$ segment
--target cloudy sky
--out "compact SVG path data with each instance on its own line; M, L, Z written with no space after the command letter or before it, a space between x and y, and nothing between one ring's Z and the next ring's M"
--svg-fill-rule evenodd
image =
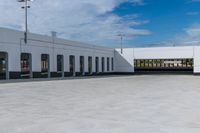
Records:
M117 35L121 33L125 35L124 40L124 45L127 47L138 47L160 45L170 45L174 43L178 45L190 45L200 42L200 0L72 0L36 0L31 3L31 8L29 11L29 31L31 32L50 35L50 31L57 31L59 37L74 40L112 47L118 47L120 42L119 38ZM22 5L14 0L0 0L0 27L5 27L20 30L24 30L24 13L20 6Z

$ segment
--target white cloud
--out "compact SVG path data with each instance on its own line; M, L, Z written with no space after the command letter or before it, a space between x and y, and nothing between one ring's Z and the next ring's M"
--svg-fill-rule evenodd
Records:
M61 37L69 39L95 43L104 43L118 39L116 36L117 33L122 32L128 36L138 36L151 34L148 30L142 29L134 29L131 27L146 23L149 21L137 21L137 15L127 16L124 18L111 13L117 6L124 2L129 2L133 4L141 5L145 3L141 0L72 0L36 0L31 3L31 8L29 11L29 30L32 32L44 34L48 34L52 31L57 31ZM21 4L16 2L16 0L1 0L0 5L0 16L1 20L0 22L0 26L19 29L23 29L24 23L24 13L22 9L20 9Z
M200 2L200 0L191 0L191 2Z
M184 30L184 34L180 35L177 36L175 40L176 43L180 45L196 45L198 44L199 46L200 42L200 24L194 24L189 27L185 29Z
M199 12L190 12L186 13L186 15L192 16L199 15Z

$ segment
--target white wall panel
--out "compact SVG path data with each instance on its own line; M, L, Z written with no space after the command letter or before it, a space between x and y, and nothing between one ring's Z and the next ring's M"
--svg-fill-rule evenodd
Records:
M120 49L116 49L115 54L115 63L116 61L115 66L115 72L134 72L134 68L133 63L134 59L133 52L133 48L126 48L128 49L123 49L123 53L122 55Z
M134 55L135 59L168 59L185 58L193 58L193 47L159 47L157 48L135 48L134 51Z
M200 47L194 47L194 73L200 73Z

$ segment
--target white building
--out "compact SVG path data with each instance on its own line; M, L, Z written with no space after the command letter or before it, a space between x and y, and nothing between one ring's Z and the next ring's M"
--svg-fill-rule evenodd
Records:
M200 73L200 47L196 46L182 47L171 47L149 48L128 48L123 50L123 54L121 54L119 49L115 49L92 45L79 42L65 40L52 37L41 35L28 33L28 43L24 44L23 36L24 37L23 32L2 28L0 28L0 79L9 79L32 78L40 78L61 77L76 76L93 75L97 75L119 73L151 72L169 72L173 71L180 72L190 72L196 74Z
M115 70L116 72L125 73L138 73L143 72L141 73L150 72L180 72L198 74L200 73L200 47L198 46L184 46L180 47L164 47L144 48L126 48L123 50L123 54L121 54L119 49L116 49L115 54L115 64L116 62Z
M114 72L114 49L108 48L77 42L60 39L53 37L46 36L34 34L28 34L28 43L24 44L23 36L24 37L23 32L2 28L0 28L0 78L3 79L33 78L61 77L86 75L107 74Z

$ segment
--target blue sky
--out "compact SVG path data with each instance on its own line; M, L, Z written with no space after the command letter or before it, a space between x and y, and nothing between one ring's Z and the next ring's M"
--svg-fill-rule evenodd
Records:
M117 8L115 9L114 13L119 14L117 15L123 16L129 14L139 14L139 19L145 20L149 20L149 22L143 25L138 26L137 28L149 29L147 30L151 31L151 34L146 36L141 36L137 38L134 40L127 41L128 45L142 46L157 45L155 44L162 45L162 43L165 43L172 42L176 43L176 37L185 33L185 28L189 27L194 24L198 24L200 21L200 1L178 0L144 0L145 4L140 6L130 5L132 4L126 3L122 4Z
M183 45L194 45L199 44L200 40L200 0L83 0L44 0L36 0L30 3L31 7L29 11L29 31L34 33L50 35L51 31L56 31L59 37L71 40L80 41L100 45L112 47L119 47L120 39L117 35L121 33L125 34L123 43L125 47L141 47L152 46ZM21 4L13 1L14 0L1 0L0 5L0 15L1 19L0 23L0 27L10 28L20 30L24 30L24 13L22 9L20 9Z

